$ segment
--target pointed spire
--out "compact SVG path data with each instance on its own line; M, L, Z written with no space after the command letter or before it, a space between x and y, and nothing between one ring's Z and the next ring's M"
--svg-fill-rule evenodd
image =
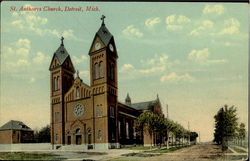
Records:
M130 106L131 104L131 99L128 92L127 95L127 96L125 100L125 104Z
M159 96L157 92L157 100L159 100Z
M106 18L103 14L101 18L100 18L102 21L102 25L105 25L104 20Z
M61 46L64 46L63 39L64 41L64 37L62 35L61 40Z
M76 75L77 73L76 78L79 78L79 71L77 69Z

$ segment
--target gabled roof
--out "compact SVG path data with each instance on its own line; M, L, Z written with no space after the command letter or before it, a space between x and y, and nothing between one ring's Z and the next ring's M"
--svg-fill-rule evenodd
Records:
M59 61L59 63L61 66L69 55L63 44L61 44L54 54L58 59Z
M131 106L136 109L139 110L150 110L151 106L155 104L155 102L156 104L158 100L152 100L154 101L141 102L132 104Z
M98 35L100 39L101 39L105 46L107 46L111 40L113 36L106 27L105 24L102 24L97 33L95 34Z
M29 131L33 131L32 129L23 123L24 122L13 120L11 120L5 124L4 125L0 127L0 130L18 130Z

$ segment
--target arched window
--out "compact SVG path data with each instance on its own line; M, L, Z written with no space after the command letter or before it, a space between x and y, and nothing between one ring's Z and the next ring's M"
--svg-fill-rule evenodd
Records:
M76 87L76 98L80 98L80 88L78 87Z
M77 128L75 131L76 134L80 134L80 128Z
M98 131L97 137L99 141L100 140L102 139L102 132L100 128Z
M57 91L59 88L59 76L57 76Z
M102 104L98 105L97 106L97 111L96 109L97 113L97 117L102 117Z
M99 74L100 78L104 77L104 67L103 62L102 60L99 64Z
M129 139L129 124L130 123L126 122L126 138Z
M97 63L95 63L94 68L94 78L97 79L99 78L99 64Z
M54 77L53 86L54 86L54 90L57 90L57 79L58 78Z
M110 76L113 81L114 79L114 66L115 65L111 64L110 74L112 74Z

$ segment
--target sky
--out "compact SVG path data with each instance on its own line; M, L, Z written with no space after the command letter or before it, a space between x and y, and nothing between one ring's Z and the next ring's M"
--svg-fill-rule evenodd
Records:
M248 4L226 3L173 3L160 2L156 3L146 2L141 3L83 2L10 2L1 2L1 79L0 126L10 120L18 120L22 121L33 129L39 129L50 122L50 73L48 69L53 55L60 44L60 37L64 36L64 44L71 57L75 68L79 70L80 76L85 83L89 84L89 59L88 52L93 39L101 24L101 14L106 15L105 24L114 37L118 53L118 100L124 103L127 92L131 97L132 103L154 100L158 93L165 115L168 104L169 118L188 128L188 121L190 125L190 130L195 131L201 135L201 141L209 141L213 139L214 125L214 116L221 107L226 104L237 107L238 121L247 124L248 103L248 83ZM21 11L21 7L41 8L41 11ZM83 8L83 11L64 11L65 7ZM59 8L63 11L44 11L43 8ZM84 11L87 6L99 9L96 11Z

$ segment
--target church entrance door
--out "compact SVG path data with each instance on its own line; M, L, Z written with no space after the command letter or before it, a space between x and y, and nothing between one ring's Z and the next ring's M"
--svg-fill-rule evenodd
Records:
M70 145L71 143L71 136L67 136L67 144Z
M79 145L81 144L82 140L82 136L80 135L76 135L76 144Z

